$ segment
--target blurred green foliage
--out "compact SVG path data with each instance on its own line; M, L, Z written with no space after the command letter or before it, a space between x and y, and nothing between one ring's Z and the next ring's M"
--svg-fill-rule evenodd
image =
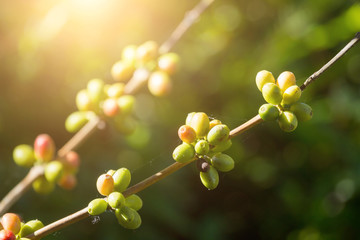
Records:
M125 230L118 225L113 214L106 213L97 218L89 218L53 234L45 239L232 239L286 239L291 240L356 239L360 234L356 219L360 214L359 201L360 164L360 47L356 46L306 90L302 98L314 108L313 121L300 124L294 133L283 133L275 123L263 123L233 140L233 146L228 152L236 161L235 170L220 176L219 188L210 192L202 186L195 166L191 165L140 193L145 205L140 212L143 219L143 225L136 231ZM58 188L49 196L39 196L31 190L10 209L20 214L26 220L39 218L45 223L49 223L86 206L90 200L98 196L95 186L97 176L111 168L129 167L133 176L132 183L136 183L172 163L171 152L178 143L177 130L183 123L188 112L203 111L221 120L232 129L254 116L263 100L255 84L255 74L264 68L277 76L284 70L294 71L299 84L334 56L360 28L360 5L355 1L224 0L215 2L183 37L173 50L181 56L182 69L174 78L174 90L171 96L159 99L152 97L145 88L137 94L137 117L143 122L135 138L121 136L110 128L97 132L77 150L83 159L76 190L68 192ZM99 77L111 83L110 70L113 63L120 58L122 48L128 44L140 44L148 40L165 41L189 9L195 5L196 1L154 0L117 1L113 0L91 0L31 1L17 0L2 2L0 12L0 196L4 196L27 172L12 162L12 149L19 144L32 144L37 134L49 133L60 148L71 136L64 128L65 117L75 110L75 95L92 78Z

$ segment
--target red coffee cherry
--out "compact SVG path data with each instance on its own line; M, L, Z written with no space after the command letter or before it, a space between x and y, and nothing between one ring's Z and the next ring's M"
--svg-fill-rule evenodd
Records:
M66 172L75 173L76 173L80 165L80 158L77 152L73 151L71 151L67 153L62 161L64 165Z
M37 136L34 143L34 152L36 159L43 162L47 162L52 160L54 155L55 149L55 145L53 139L47 134L41 134Z
M76 177L72 174L64 174L57 183L62 188L66 190L71 190L77 185L77 181Z
M13 213L6 213L2 216L1 221L1 223L4 229L10 231L15 234L16 234L20 231L21 225L21 221L18 215Z
M1 230L0 233L0 240L15 240L16 238L15 234L12 232L8 230Z

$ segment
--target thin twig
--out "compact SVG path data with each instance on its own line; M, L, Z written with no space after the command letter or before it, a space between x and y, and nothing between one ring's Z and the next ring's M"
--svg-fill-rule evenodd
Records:
M256 115L256 116L249 120L243 124L230 131L229 137L231 138L240 134L256 125L264 121L262 119L259 115Z
M327 63L320 69L316 72L314 73L308 78L306 80L300 88L302 91L310 84L316 79L323 73L333 64L337 61L349 50L360 40L360 32L357 32L354 38L342 49Z

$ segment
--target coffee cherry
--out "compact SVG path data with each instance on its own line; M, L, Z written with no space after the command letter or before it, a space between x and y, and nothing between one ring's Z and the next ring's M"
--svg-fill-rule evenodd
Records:
M277 81L276 83L279 87L281 91L281 92L285 92L285 90L291 86L296 85L296 80L295 76L292 72L286 71L285 71L281 73L277 79Z
M109 170L105 173L108 174L112 176L113 176L116 171L112 169ZM114 181L115 181L115 180L114 179Z
M190 112L192 113L188 113L185 123L186 125L190 126L191 120L196 113L197 112Z
M40 229L44 227L43 223L39 220L35 219L37 220L31 220L27 222L22 226L20 231L18 235L22 238L31 234Z
M189 125L194 129L196 133L198 138L206 136L207 132L208 133L210 125L209 122L210 122L208 117L205 113L201 112L196 112L192 117Z
M137 211L141 209L143 205L142 199L137 195L135 194L134 194L130 195L130 196L126 198L125 203L126 206L131 208Z
M173 74L178 68L179 60L179 56L175 53L166 53L159 57L158 61L158 65L159 69L169 74Z
M288 87L283 94L283 99L281 104L284 105L288 105L292 104L296 102L300 99L302 91L301 90L297 85L293 85L293 86Z
M110 98L117 98L121 96L122 94L123 96L125 85L124 83L117 83L110 85L106 90L106 95Z
M41 134L37 136L34 143L34 152L36 159L42 162L47 162L53 159L54 154L55 150L55 145L52 138L47 134Z
M137 229L141 224L141 218L137 211L136 211L133 209L125 206L120 209L116 209L115 211L115 215L117 219L119 224L125 228L130 229Z
M280 110L275 105L269 104L263 104L259 109L259 116L265 121L272 121L278 119L278 118L280 114Z
M227 139L229 140L224 141L219 144L212 147L210 152L213 153L222 152L227 150L228 149L232 146L232 142L231 139Z
M44 175L47 181L52 182L54 182L60 179L64 171L64 169L63 164L59 161L52 161L47 164L46 165L44 171Z
M219 154L215 154L211 159L211 163L213 167L222 172L227 172L233 169L234 167L234 161L229 155L221 153L217 153Z
M222 122L221 121L217 119L214 119L210 121L209 125L209 129L212 129L214 126L222 124Z
M40 176L42 177L37 178L32 184L34 191L40 194L44 195L48 194L53 191L55 186L53 182L48 182L44 176Z
M122 115L126 115L130 114L133 110L135 102L135 97L131 95L123 95L117 99L117 103L122 114Z
M169 76L166 72L162 71L156 71L151 74L148 81L148 86L150 93L154 95L159 97L168 95L171 91L172 87L172 82Z
M229 137L230 130L226 125L222 124L218 125L217 125L210 129L210 130L207 135L207 139L210 144L215 145L219 144L222 142L226 141Z
M100 79L93 79L89 81L87 85L87 89L88 95L92 103L98 105L102 99L104 99L105 96L104 91L104 87L105 83Z
M78 109L78 110L83 111L88 111L93 110L93 103L92 103L89 95L87 89L82 89L84 90L79 91L76 96L76 105Z
M114 180L114 189L119 192L122 192L126 190L129 185L131 181L131 175L130 171L126 168L121 168L116 171L115 172L112 176Z
M196 153L200 155L204 155L208 153L210 148L208 141L204 140L201 140L196 143L194 148Z
M202 183L208 190L212 190L216 188L218 186L219 180L219 175L217 171L214 167L210 165L208 171L204 172L200 172L200 178Z
M131 64L134 64L136 59L136 55L137 47L136 45L129 45L125 47L122 52L122 60Z
M15 234L12 232L8 230L4 230L6 229L0 231L0 240L15 240L16 238Z
M185 163L193 159L195 155L195 151L193 146L184 142L183 143L175 148L172 155L174 160L180 163Z
M108 196L107 200L110 207L114 209L123 207L125 204L125 198L122 193L118 192L113 192Z
M65 173L65 175L64 173L58 182L57 182L60 187L67 190L72 190L77 184L77 180L75 176L73 174Z
M298 123L297 118L292 112L288 111L283 111L280 115L278 121L279 125L282 130L286 132L290 132L294 131L297 127Z
M103 174L99 176L96 183L97 189L100 194L104 196L108 196L110 193L114 191L114 180L112 176L108 174Z
M178 130L178 135L180 139L184 142L185 142L189 144L193 143L196 139L196 134L195 130L191 127L187 125L182 125Z
M308 105L304 103L298 102L292 105L291 104L290 111L293 112L295 114L298 121L307 121L311 119L313 115L312 108Z
M116 115L120 112L120 109L117 103L117 100L113 98L109 98L104 101L102 106L104 114L109 117L112 117Z
M77 172L80 165L80 158L77 152L73 151L71 151L67 153L62 161L63 164L66 172L71 173L75 173Z
M135 70L134 64L132 62L126 61L118 61L112 66L111 73L112 76L115 81L125 82L129 80L132 76Z
M99 198L92 200L88 205L88 209L87 209L89 214L94 216L99 215L103 213L107 210L108 204L105 199L101 198Z
M13 232L15 234L16 234L20 231L21 225L21 221L18 215L13 213L6 213L2 216L1 221L1 223L3 227L3 229Z
M21 144L21 145L16 146L13 151L13 158L15 163L20 166L26 167L30 167L34 164L35 160L33 148L29 145L25 144Z
M205 160L201 158L199 158L196 163L197 167L200 172L207 172L209 170L210 166L210 164Z
M96 116L96 115L94 112L90 111L78 111L70 114L65 121L65 127L67 131L73 133L78 131L79 130L89 122L89 120L90 120Z
M282 93L280 89L276 84L272 83L267 83L263 86L262 90L262 94L265 100L269 103L276 105L281 103L282 99Z
M259 90L262 91L263 86L267 83L275 83L275 79L272 73L266 70L261 70L263 71L258 72L256 76L256 84Z
M138 124L137 120L130 116L127 116L125 117L121 115L122 116L115 116L114 119L114 124L116 129L121 133L125 135L129 135L132 134L135 130Z
M136 53L137 60L138 60L141 62L147 62L153 60L157 57L158 53L158 45L156 42L152 41L147 41L138 47Z

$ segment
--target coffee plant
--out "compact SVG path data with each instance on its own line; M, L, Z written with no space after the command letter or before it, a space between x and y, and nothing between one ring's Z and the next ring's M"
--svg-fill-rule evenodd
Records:
M114 1L82 0L51 2L39 0L30 3L8 2L0 10L0 29L3 35L0 51L3 86L0 90L0 133L1 137L0 190L0 240L27 239L113 239L117 238L138 239L356 239L359 234L356 224L359 176L359 81L360 57L357 44L360 39L360 5L355 2L322 2L226 1L202 0L197 3L184 1Z

